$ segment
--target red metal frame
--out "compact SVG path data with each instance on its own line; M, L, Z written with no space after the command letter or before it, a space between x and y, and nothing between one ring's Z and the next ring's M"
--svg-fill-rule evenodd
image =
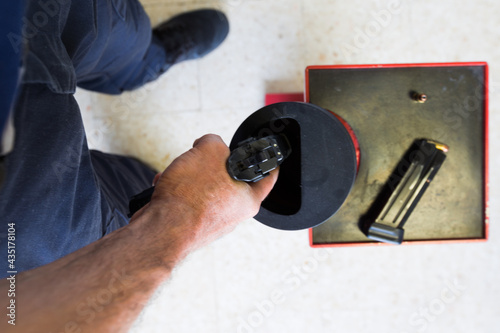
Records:
M267 93L265 97L265 104L266 106L272 104L280 102L304 102L304 97L305 97L303 92L298 92L296 93Z
M419 67L446 67L469 66L479 66L484 67L484 73L485 99L483 112L484 116L483 132L484 134L484 175L483 173L484 189L483 197L484 203L484 209L483 213L484 225L484 238L456 239L428 240L418 240L404 241L403 244L427 244L458 243L483 242L487 240L489 236L489 158L488 154L489 148L489 138L488 134L489 116L489 71L487 62L460 62L456 63L427 63L405 64L382 64L360 65L332 65L310 66L306 67L305 82L305 98L306 102L310 102L309 89L309 70L328 69L356 69L379 68L396 68ZM390 244L376 242L354 242L340 243L318 244L313 244L312 233L312 227L309 231L309 245L314 248L335 247L366 246L385 246Z

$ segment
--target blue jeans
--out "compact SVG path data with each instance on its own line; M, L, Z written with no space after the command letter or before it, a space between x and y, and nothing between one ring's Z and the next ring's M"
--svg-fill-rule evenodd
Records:
M6 178L0 190L0 253L4 254L0 261L0 277L5 277L8 271L23 271L47 264L80 248L127 224L128 202L130 197L151 186L155 171L133 158L89 151L79 109L73 95L77 85L87 89L105 93L116 94L139 87L145 83L155 79L170 66L165 63L166 55L159 42L152 37L149 19L137 0L35 0L27 2L23 35L26 45L23 64L24 72L14 110L15 144L13 151L5 158ZM7 260L8 227L14 223L16 259L13 268Z

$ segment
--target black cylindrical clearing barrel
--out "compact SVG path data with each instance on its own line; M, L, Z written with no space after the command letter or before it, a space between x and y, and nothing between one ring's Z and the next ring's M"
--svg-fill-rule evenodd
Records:
M282 134L287 136L293 151L280 167L280 173L276 185L263 203L255 219L268 226L284 230L298 230L314 227L324 222L337 212L347 197L353 185L357 171L359 155L359 149L355 142L355 137L350 127L332 113L313 104L294 102L286 102L269 105L255 112L242 123L236 132L230 144L231 150L235 149L240 142L251 137L260 138L275 134Z

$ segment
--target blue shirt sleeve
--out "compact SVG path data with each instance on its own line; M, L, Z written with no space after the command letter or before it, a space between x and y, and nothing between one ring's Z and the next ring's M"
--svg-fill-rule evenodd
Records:
M0 2L0 140L13 101L15 97L21 65L22 47L22 19L24 8L24 1L20 0L4 0Z

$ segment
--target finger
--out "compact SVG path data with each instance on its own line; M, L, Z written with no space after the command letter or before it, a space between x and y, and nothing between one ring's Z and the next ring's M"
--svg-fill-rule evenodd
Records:
M194 141L193 146L193 148L204 144L213 142L224 143L224 142L220 136L213 134L207 134L203 136Z
M273 188L278 178L279 174L279 168L278 168L270 172L269 176L266 177L259 181L255 183L250 184L250 185L255 196L255 198L261 202L266 198Z
M214 161L218 161L221 163L225 163L230 154L229 148L224 142L220 136L212 134L207 134L200 138L195 141L193 145L193 150L199 153L203 152L203 155L208 156Z
M152 184L154 187L160 178L163 172L158 172L155 176Z

